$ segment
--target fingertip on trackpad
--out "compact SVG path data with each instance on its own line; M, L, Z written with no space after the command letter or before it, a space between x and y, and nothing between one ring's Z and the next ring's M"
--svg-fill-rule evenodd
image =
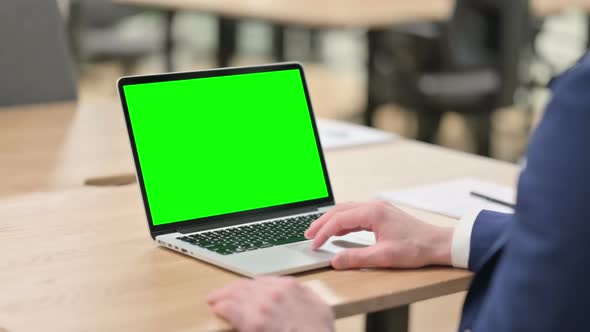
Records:
M348 249L359 248L363 248L369 245L344 239L334 239L336 240L329 241L319 248L320 250L334 254L336 254L341 251Z
M363 244L361 243L338 239L331 242L332 244L338 247L340 247L344 249L359 248L363 248L368 246L367 244Z

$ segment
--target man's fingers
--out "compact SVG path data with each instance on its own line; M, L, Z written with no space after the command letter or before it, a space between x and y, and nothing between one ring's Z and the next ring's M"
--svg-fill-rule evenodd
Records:
M226 297L229 293L227 289L229 288L227 287L226 287L222 289L218 289L213 291L207 295L207 303L211 305L221 300Z
M362 231L366 229L362 228L358 227L360 228L356 228L344 229L332 235L333 236L341 236L348 235L346 234Z
M353 248L342 251L332 258L331 264L334 268L339 270L342 269L367 268L374 267L390 267L391 265L390 258L385 247L377 245L363 248Z
M224 300L217 302L211 306L214 313L219 316L228 321L231 325L235 327L239 327L244 325L244 318L242 314L243 310L240 304L234 301L230 300Z
M239 281L229 285L223 288L212 291L207 297L207 301L209 304L213 304L218 301L221 301L229 297L234 295L239 292L244 291L249 285L253 281L245 279L240 281Z
M352 231L365 230L373 230L370 222L367 218L367 212L362 208L358 208L340 212L334 215L317 233L312 244L312 248L316 249L323 245L331 236L340 235L344 235Z
M349 203L345 203L339 204L333 208L325 214L313 222L305 233L305 237L309 239L314 238L318 230L322 228L324 224L330 220L333 216L335 214L339 212L351 209L357 207L360 203L347 202Z

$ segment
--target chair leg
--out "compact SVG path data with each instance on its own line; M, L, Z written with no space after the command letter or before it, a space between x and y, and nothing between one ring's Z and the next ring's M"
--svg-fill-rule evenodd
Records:
M127 76L136 74L136 71L138 63L138 58L123 58L120 60L121 70L124 76Z
M233 18L224 17L220 17L218 23L218 39L219 41L217 58L218 66L221 67L228 67L233 56L236 51L237 45L237 35L238 21Z
M272 26L273 32L273 55L276 61L281 62L286 61L285 42L286 27L284 25L276 24Z
M416 112L417 126L417 133L416 138L421 141L429 143L434 143L438 132L443 114L443 112L431 110L419 110Z
M383 102L377 98L380 85L377 81L379 76L377 70L375 61L380 47L379 41L381 37L385 32L385 30L372 29L367 32L367 57L366 62L367 84L366 90L367 98L363 116L364 124L368 126L374 126L374 122L373 118L376 108Z
M321 62L321 48L322 44L321 35L321 31L318 29L310 29L309 32L309 39L310 37L309 45L310 57L312 61L317 62Z
M69 15L67 23L68 40L70 49L70 54L78 72L78 75L81 70L80 66L82 57L81 54L80 39L81 31L80 4L76 1L70 1L69 8Z
M467 121L473 137L475 143L476 153L483 156L489 157L491 154L492 121L492 112L482 112L472 115L468 116Z
M373 98L369 96L367 102L366 108L362 114L363 118L363 122L366 126L373 127L374 127L375 123L374 119L374 115L377 108L379 106L377 102L375 102Z
M175 70L173 55L174 57L174 35L173 37L174 29L174 22L177 11L171 10L164 12L165 24L164 50L165 64L165 69L167 72L171 72Z

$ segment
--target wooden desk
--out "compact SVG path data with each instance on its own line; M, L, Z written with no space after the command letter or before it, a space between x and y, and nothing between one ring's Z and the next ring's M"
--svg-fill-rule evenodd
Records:
M8 108L0 108L0 184L0 197L34 191L54 190L83 185L85 178L99 175L116 174L133 170L133 163L120 104L114 102L90 103L78 105L74 103L58 103L54 104Z
M238 276L199 261L156 246L149 238L145 217L138 189L134 185L125 187L72 189L55 193L40 193L4 198L0 203L0 241L4 253L0 265L0 330L17 331L49 330L54 331L226 331L229 327L211 313L205 302L206 293L236 280ZM514 165L473 156L411 141L401 140L393 143L328 152L326 157L337 201L370 200L376 192L469 175L505 184L514 183L518 171ZM332 305L338 317L377 311L455 292L465 290L470 280L470 272L447 268L430 268L417 270L348 271L340 272L327 269L300 275L301 281L312 287ZM420 216L439 224L451 224L453 220L419 211Z

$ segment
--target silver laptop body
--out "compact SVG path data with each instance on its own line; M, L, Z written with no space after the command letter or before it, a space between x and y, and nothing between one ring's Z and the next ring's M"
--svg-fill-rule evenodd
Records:
M311 242L301 236L311 222L330 209L335 204L302 67L299 63L282 63L271 65L143 76L122 77L117 83L122 103L151 236L159 245L248 277L290 274L329 266L334 254L346 248L370 245L374 241L371 233L363 232L350 234L343 237L334 237L318 250L311 250ZM186 163L188 157L163 151L154 140L154 132L162 132L163 139L175 145L175 130L162 129L177 111L171 106L161 110L153 105L189 105L196 112L201 112L206 101L210 106L212 95L218 94L220 87L228 90L220 92L224 97L219 102L220 108L231 105L233 98L250 99L244 102L244 110L254 117L258 116L257 97L266 108L265 92L255 89L244 95L239 94L255 85L263 87L267 84L278 112L294 112L293 119L302 119L302 130L283 135L284 130L272 131L283 126L289 131L284 119L274 123L265 116L265 125L253 124L257 133L264 135L267 129L269 133L269 139L290 141L294 145L305 160L315 160L313 168L308 161L300 168L323 174L323 181L306 184L308 177L303 176L299 182L290 181L293 188L272 187L273 182L261 175L261 188L252 185L248 190L263 201L273 200L281 203L201 216L201 211L212 206L232 206L244 199L243 189L226 185L227 196L215 201L194 186L178 184L179 191L195 192L195 206L173 207L166 198L177 194L164 178L178 179L176 172L177 165ZM224 137L223 128L204 138L198 136L201 131L209 129L206 125L195 120L194 127L196 132L192 146L203 144L213 148ZM306 197L302 200L287 200L292 192L306 192L307 187L325 190L323 196ZM247 162L255 172L268 166L274 160L265 160L265 154L260 158L253 158ZM158 155L168 155L171 164L158 165L162 171L157 175L150 164ZM196 171L180 172L187 183L197 183L204 174ZM204 154L195 160L214 170L217 157ZM162 215L181 215L185 210L194 210L192 216L158 222ZM299 156L267 148L281 158L297 161ZM299 167L293 166L282 175L286 179L297 174ZM242 179L231 171L216 176L234 178L238 182ZM192 128L185 115L178 127ZM173 99L168 103L165 98L179 98L188 98L186 104ZM181 92L193 86L195 91L183 97ZM299 147L298 141L314 142L306 147ZM281 162L271 168L281 174ZM198 146L186 153L201 154ZM162 120L162 127L155 121L147 121L151 117ZM287 105L280 105L281 101L296 97ZM252 147L254 151L266 149L262 142L260 148ZM274 191L283 193L285 201L281 201L281 194L273 195ZM275 98L284 89L290 92ZM227 88L218 82L227 80ZM222 150L228 147L219 143ZM222 120L231 122L233 118ZM307 158L308 152L314 156ZM202 201L203 209L198 208Z

